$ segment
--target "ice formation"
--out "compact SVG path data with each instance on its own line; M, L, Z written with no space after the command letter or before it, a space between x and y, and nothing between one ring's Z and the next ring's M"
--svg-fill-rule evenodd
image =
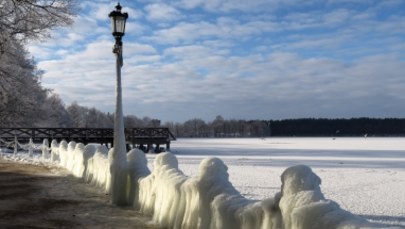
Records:
M320 188L321 180L310 168L304 165L298 165L289 168L284 171L281 177L282 181L282 192L279 205L281 212L282 220L285 228L297 229L301 228L305 229L310 228L314 229L333 228L341 229L358 228L381 228L381 226L368 223L367 221L341 209L338 204L330 200L326 200L323 195Z
M195 177L188 177L179 169L177 158L169 152L162 153L156 156L153 171L149 170L144 152L138 149L134 149L128 152L123 164L128 184L123 191L130 204L143 213L150 215L154 221L167 228L202 229L312 229L348 229L385 228L380 225L372 224L361 218L341 209L338 204L330 200L325 199L320 189L321 179L308 167L304 165L293 166L285 170L281 177L282 185L280 191L274 197L258 201L245 198L238 192L230 182L227 167L221 159L213 157L202 160L199 167L199 175ZM105 146L96 146L62 142L58 145L53 142L51 155L58 155L60 164L71 171L76 176L81 177L87 182L101 188L106 192L111 192L111 186L115 185L111 178L111 163L113 155L113 149L108 150Z
M95 152L92 157L89 158L87 162L87 170L85 173L85 181L94 185L101 188L107 193L109 192L109 184L108 179L109 181L110 175L108 157L108 151L107 147L103 145L99 145L98 147L97 145Z
M243 229L264 228L307 229L343 228L383 228L378 225L373 225L339 208L337 204L324 198L319 187L321 180L309 167L301 165L287 169L282 176L283 187L280 193L271 198L260 201L255 201L244 198L232 185L229 181L226 165L219 158L207 158L201 162L198 177L191 178L186 176L179 170L176 157L169 153L162 153L156 157L153 172L147 176L139 179L139 208L143 213L152 215L153 220L168 228L239 228Z
M124 157L116 150L118 149L111 148L108 154L109 168L111 176L110 183L111 181L110 188L110 195L112 199L112 203L113 203L119 206L123 206L128 205L128 197L129 193L128 186L128 165L126 156L124 153Z
M33 155L33 147L32 146L34 145L33 140L31 137L29 140L28 146L29 145L28 149L28 153L31 158Z
M94 169L93 168L89 168L89 162L90 160L94 155L96 151L96 146L94 145L90 145L90 144L85 146L83 154L83 166L84 164L83 179L86 181L91 181L93 174L89 172Z
M78 143L79 144L76 144L74 152L73 150L73 155L72 166L71 170L74 176L79 177L83 177L84 170L85 170L84 151L85 145L82 143Z
M44 159L48 159L49 157L49 150L48 146L49 144L48 139L44 139L43 141L42 148L42 158Z
M132 150L128 152L127 156L128 166L128 171L130 179L129 180L129 189L128 200L129 204L134 206L134 207L138 209L140 208L139 201L139 180L144 177L148 176L150 173L149 167L148 169L147 164L147 160L144 154L144 152L139 149L132 149Z
M54 162L59 161L59 145L56 140L52 140L51 145L51 161Z

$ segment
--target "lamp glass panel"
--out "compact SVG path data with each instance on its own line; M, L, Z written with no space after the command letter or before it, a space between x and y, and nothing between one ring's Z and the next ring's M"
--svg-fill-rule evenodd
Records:
M125 17L121 16L116 16L116 31L114 31L120 33L124 34L125 30L124 32L125 28L125 21L126 21Z
M116 32L116 27L115 18L114 17L110 17L111 21L111 29L113 33Z

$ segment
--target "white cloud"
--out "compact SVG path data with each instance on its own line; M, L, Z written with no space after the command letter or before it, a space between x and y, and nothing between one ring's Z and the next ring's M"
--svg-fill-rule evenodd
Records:
M375 1L373 0L327 0L327 4L334 4L338 5L347 3L354 4L365 5L369 5L373 3Z
M180 19L182 17L180 11L179 11L175 8L167 4L161 3L153 3L155 4L150 4L145 7L145 9L147 13L147 18L152 21L171 21Z
M179 44L177 43L184 42L188 43L198 39L205 37L216 36L218 35L218 31L215 25L206 22L194 23L183 23L178 24L174 27L157 31L153 39L155 42L160 43Z
M205 1L203 0L181 0L181 2L182 6L188 9L196 8L197 7L204 4Z
M95 2L87 1L83 1L81 4L82 11L84 11L88 12L87 15L87 16L96 20L102 20L100 21L107 20L108 20L108 14L113 10L114 10L114 4Z
M178 44L182 43L189 44L193 42L217 39L239 40L253 37L268 32L279 30L280 26L270 21L249 21L243 24L235 19L222 17L217 19L216 23L206 21L202 21L193 23L185 22L181 22L169 28L166 28L155 31L154 35L148 39L158 43Z
M325 16L325 24L330 25L334 25L338 24L347 23L350 19L354 13L355 12L351 12L347 9L336 9L331 12L327 13Z
M146 53L153 54L157 52L155 48L153 46L146 44L134 43L130 42L132 43L125 44L125 53L128 55L138 54L142 53Z
M274 12L279 8L285 6L301 6L305 5L312 4L318 0L309 0L305 1L293 0L271 0L273 1L265 0L250 0L248 3L244 0L180 0L181 6L187 9L191 9L201 7L208 11L221 12L231 12L235 11L248 12Z
M42 47L38 44L34 45L32 45L28 47L28 51L35 57L47 58L51 58L52 54L53 54L54 50L50 49L51 48Z
M226 52L201 46L180 47L165 49L163 58L148 51L126 58L123 70L124 99L126 106L125 110L129 113L139 114L137 109L164 104L173 104L172 108L161 112L170 113L171 121L176 117L181 118L197 116L198 112L204 113L200 106L209 106L216 109L217 114L229 114L232 106L243 106L242 110L256 111L249 115L253 118L262 113L263 118L282 113L295 112L292 114L329 115L344 111L348 114L361 114L363 108L365 113L379 114L378 110L383 108L380 99L384 96L389 97L397 103L404 98L402 89L405 85L402 75L402 67L404 63L394 56L380 56L360 60L350 65L332 59L318 58L305 58L292 53L276 53L269 56L255 55L240 57L225 56ZM68 103L75 100L85 104L97 104L109 111L113 110L114 85L115 81L114 58L110 51L110 42L104 41L91 44L82 52L60 61L41 62L40 67L48 70L44 80L45 85L51 85ZM150 57L155 58L151 64L139 65L139 59ZM177 106L188 106L188 113L176 113ZM385 111L394 109L399 104L384 105ZM175 63L163 62L170 56L175 57ZM160 114L144 114L158 118Z

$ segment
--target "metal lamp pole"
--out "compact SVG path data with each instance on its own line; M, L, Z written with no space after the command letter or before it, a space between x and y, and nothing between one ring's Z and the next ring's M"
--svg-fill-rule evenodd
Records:
M121 13L122 8L118 2L115 12L114 10L109 14L110 20L111 18L112 34L115 39L115 44L113 48L113 52L116 56L116 106L114 120L114 134L112 160L110 161L111 183L111 195L112 203L121 206L128 204L127 182L128 178L128 169L126 151L125 133L124 124L122 100L121 73L121 69L123 65L122 48L122 38L125 33L125 24L128 17L128 13Z

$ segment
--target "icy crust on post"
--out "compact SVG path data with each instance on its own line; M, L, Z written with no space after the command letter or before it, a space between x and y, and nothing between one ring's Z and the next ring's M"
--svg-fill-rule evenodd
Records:
M126 189L128 204L145 214L151 215L154 221L166 228L203 229L320 229L354 229L389 228L376 224L372 224L361 218L341 209L338 204L325 198L320 189L321 179L308 167L304 165L293 166L285 170L281 177L282 185L280 191L274 197L258 201L247 199L240 194L229 181L228 168L219 158L213 157L202 160L199 167L199 175L195 177L187 177L178 167L178 160L174 155L168 152L162 153L156 156L153 172L149 170L144 152L138 149L134 149L127 153L127 157L121 160L126 169L128 180ZM72 172L75 176L83 178L87 182L101 188L108 194L111 190L111 165L112 149L108 150L105 146L84 145L80 143L62 141L59 145L53 141L51 147L51 160L59 160L60 164Z
M281 198L279 202L279 206L281 213L282 220L284 228L335 228L339 229L360 228L383 228L383 227L369 223L365 220L341 209L338 204L330 200L326 200L323 195L320 188L321 180L310 168L304 165L298 165L286 169L281 176L282 181L281 194Z

